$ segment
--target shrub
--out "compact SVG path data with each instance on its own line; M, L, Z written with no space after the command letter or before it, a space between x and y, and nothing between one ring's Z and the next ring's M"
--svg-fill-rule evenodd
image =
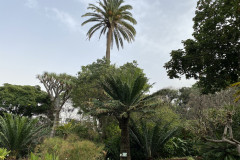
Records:
M57 136L61 137L66 138L70 135L74 134L78 136L79 138L84 139L92 140L97 141L99 138L99 136L97 132L93 130L93 127L89 125L92 125L87 123L83 124L83 123L77 121L71 120L69 123L59 126L56 131L57 132Z
M0 148L0 160L4 160L10 152L11 151L6 151L8 150L4 148Z
M50 154L46 154L42 157L45 157L42 159L47 160L59 160L58 156L57 156ZM36 156L35 154L31 153L30 157L31 159L32 160L41 160L41 157Z
M36 148L36 153L43 155L48 154L57 155L59 156L59 160L67 160L65 159L74 160L91 160L104 159L103 152L103 146L101 145L97 145L90 141L86 140L84 140L80 141L77 136L73 135L69 135L68 138L64 139L55 137L56 138L51 138L45 139L43 143Z
M193 144L192 140L185 140L178 137L174 137L172 138L168 141L164 147L165 152L167 153L169 157L184 156L191 156L196 155L196 152L194 147Z
M27 154L39 140L42 136L46 134L44 127L44 126L38 124L38 120L36 119L30 119L26 117L14 116L10 114L5 114L4 116L0 116L0 146L7 149L11 151L11 156L16 157L22 156Z

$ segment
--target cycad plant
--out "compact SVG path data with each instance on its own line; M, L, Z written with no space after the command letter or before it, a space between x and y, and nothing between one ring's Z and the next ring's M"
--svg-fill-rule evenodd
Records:
M131 158L130 152L129 131L129 120L132 112L141 110L146 107L150 107L156 104L156 99L157 93L149 96L146 95L150 87L148 80L139 68L132 66L128 64L118 70L116 70L115 74L108 76L102 84L105 93L112 99L107 102L101 102L98 100L95 101L94 106L96 106L95 112L98 114L112 115L118 120L119 126L121 130L120 154L120 159L123 160L123 159L130 160Z
M97 23L91 27L87 33L88 38L90 39L95 32L101 29L99 37L100 39L101 35L106 33L107 31L107 40L106 59L110 61L110 48L114 41L116 43L118 50L120 46L123 47L123 40L126 40L128 42L132 42L134 39L136 32L132 24L134 25L137 23L136 21L132 16L131 12L128 11L132 9L132 5L123 5L124 1L122 0L103 0L103 2L99 1L99 6L97 6L93 4L89 4L88 10L89 9L93 11L93 12L86 13L81 17L90 17L90 18L82 23L82 25L84 25L90 22L92 22Z
M161 121L155 122L148 120L144 119L140 119L138 122L131 120L130 130L130 134L133 141L133 142L139 146L144 154L146 160L151 160L154 158L158 158L163 156L161 154L164 148L164 146L168 141L170 139L173 137L177 130L177 128L171 128L171 123L163 124L162 125Z
M29 119L26 117L15 116L10 114L5 114L4 116L0 116L0 146L7 149L7 150L11 151L11 156L18 157L27 153L38 141L44 134L46 134L45 130L43 125L38 124L38 120L36 119Z

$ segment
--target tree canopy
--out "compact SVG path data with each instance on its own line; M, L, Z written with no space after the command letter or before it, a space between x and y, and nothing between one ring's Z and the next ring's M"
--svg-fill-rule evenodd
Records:
M193 39L188 39L182 42L185 48L171 51L171 60L165 64L169 78L181 78L182 74L187 78L194 78L198 80L198 84L202 89L202 93L212 93L224 88L237 81L240 75L240 9L239 0L199 0L197 5L196 14L193 19L194 23L193 30L194 28Z
M22 86L18 85L4 84L5 85L0 87L0 102L1 112L6 112L16 114L18 115L31 117L32 115L43 114L48 114L49 110L51 110L51 105L50 100L46 92L42 91L41 92L40 86Z

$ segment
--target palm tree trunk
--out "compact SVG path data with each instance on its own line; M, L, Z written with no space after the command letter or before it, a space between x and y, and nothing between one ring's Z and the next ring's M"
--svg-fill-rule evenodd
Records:
M120 119L119 120L119 126L121 130L121 135L120 150L120 160L131 160L130 149L129 131L129 118L122 118ZM124 152L127 155L125 156L124 157Z
M112 35L112 28L110 27L107 34L107 45L106 54L106 58L109 62L110 60L110 51L111 47Z

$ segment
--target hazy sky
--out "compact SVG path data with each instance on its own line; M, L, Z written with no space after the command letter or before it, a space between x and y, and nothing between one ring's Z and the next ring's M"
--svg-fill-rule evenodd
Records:
M106 43L105 35L99 41L97 32L89 42L85 37L90 25L80 26L85 19L81 17L87 10L88 3L96 3L97 0L0 0L0 85L7 83L21 85L40 85L39 81L36 79L36 75L45 71L75 75L80 71L82 65L90 64L105 55ZM193 24L192 19L194 15L196 4L196 0L125 0L125 2L133 6L132 14L138 23L135 27L137 32L134 42L130 44L124 43L124 49L117 50L115 46L111 53L111 62L115 63L119 66L127 62L137 61L140 68L143 68L151 83L155 82L153 90L169 87L171 86L176 88L184 86L190 86L195 82L192 80L170 80L163 65L170 60L170 54L171 50L182 48L181 41L191 37Z

